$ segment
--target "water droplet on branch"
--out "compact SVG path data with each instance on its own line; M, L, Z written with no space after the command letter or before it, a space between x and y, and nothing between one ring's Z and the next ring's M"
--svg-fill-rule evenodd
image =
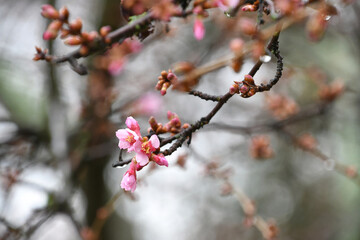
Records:
M259 58L261 62L262 61L264 63L270 62L271 60L271 56L267 55L264 55Z

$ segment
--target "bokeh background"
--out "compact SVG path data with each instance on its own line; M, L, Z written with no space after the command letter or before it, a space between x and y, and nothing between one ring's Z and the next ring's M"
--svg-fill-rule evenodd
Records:
M176 19L167 24L156 22L154 33L142 42L141 52L127 56L121 71L112 75L99 67L100 57L94 56L79 61L89 67L89 74L81 77L66 64L53 65L32 61L35 46L50 48L55 55L62 55L74 50L56 39L52 45L41 39L48 22L40 16L40 8L46 1L2 0L0 6L0 125L0 170L1 178L0 201L0 239L91 239L92 230L99 229L101 239L261 239L261 233L254 228L245 226L243 210L234 196L221 194L222 181L207 174L207 165L214 161L232 172L229 177L234 188L242 190L256 204L257 214L276 223L279 230L278 239L331 239L352 240L360 238L360 187L350 179L337 173L331 163L322 161L298 148L281 132L269 129L250 134L218 128L211 124L194 135L190 146L184 146L168 158L169 167L147 168L138 173L140 181L134 195L121 192L120 181L126 169L111 168L120 155L114 131L124 127L125 118L132 114L139 122L143 133L147 132L149 115L153 115L161 122L166 122L166 111L176 112L183 122L193 123L209 112L214 105L182 92L170 91L163 97L154 89L160 72L173 67L176 62L185 61L193 62L198 66L229 53L229 41L240 34L231 27L237 20L228 18L218 10L210 10L210 17L205 20L206 38L199 42L192 36L193 18ZM334 161L347 165L359 166L360 119L359 77L360 5L356 2L348 6L337 2L338 16L331 17L329 29L322 40L316 43L310 42L306 35L305 23L298 23L280 34L280 49L284 59L285 75L272 91L295 101L301 110L319 102L316 81L320 79L330 83L340 78L345 85L345 91L324 113L290 125L289 129L295 134L310 133L317 139L319 148ZM124 24L120 14L120 0L86 0L72 1L54 0L49 2L58 8L65 5L70 9L70 19L81 18L87 31L106 25L116 28ZM258 94L248 100L234 96L213 119L214 123L245 127L272 122L274 118L268 108L265 94ZM216 95L224 94L233 82L241 80L255 62L247 58L240 73L235 73L229 66L205 75L195 88ZM274 154L270 159L262 160L254 159L249 151L252 137L259 134L267 134ZM274 74L276 66L273 59L261 68L255 78L257 82L268 81ZM114 211L105 211L103 207L115 196L116 200L113 205Z

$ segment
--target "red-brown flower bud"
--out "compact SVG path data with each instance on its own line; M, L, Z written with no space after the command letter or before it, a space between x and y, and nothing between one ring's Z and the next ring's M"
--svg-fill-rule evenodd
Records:
M111 27L109 26L104 26L103 27L102 26L100 30L100 34L102 37L106 37L111 31Z
M89 48L87 46L83 45L80 47L79 54L80 52L81 56L86 56L89 52Z
M69 12L66 6L62 7L59 11L60 14L59 19L64 22L68 22L69 14Z
M72 32L76 33L80 33L82 28L82 20L79 18L76 19L69 24L69 28Z
M72 36L68 38L64 41L65 44L70 45L80 45L82 43L82 39L78 36Z
M98 32L94 31L92 31L88 34L87 39L88 42L92 42L99 36Z
M51 19L58 19L59 17L59 12L52 6L48 4L46 4L42 6L42 8L41 15L46 18Z
M237 85L236 83L232 85L229 90L229 93L233 95L236 93L239 93L239 88L238 83Z
M43 34L43 39L46 40L51 40L56 38L58 33L58 31L50 30L46 30Z

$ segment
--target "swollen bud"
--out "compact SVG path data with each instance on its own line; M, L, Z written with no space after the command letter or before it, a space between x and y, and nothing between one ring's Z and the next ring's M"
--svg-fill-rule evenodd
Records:
M62 7L59 11L60 13L60 17L59 17L61 21L66 22L68 22L69 15L69 11L68 11L67 7Z
M79 18L76 19L69 24L69 27L71 31L77 33L81 32L82 26L82 20Z
M78 36L74 36L67 38L64 42L65 44L74 46L75 45L80 45L82 43L82 39Z
M105 37L110 33L111 29L111 27L109 26L103 26L102 28L101 26L100 33L101 37Z
M59 12L52 6L48 4L46 4L42 6L42 8L41 15L46 18L51 19L58 19L59 17Z

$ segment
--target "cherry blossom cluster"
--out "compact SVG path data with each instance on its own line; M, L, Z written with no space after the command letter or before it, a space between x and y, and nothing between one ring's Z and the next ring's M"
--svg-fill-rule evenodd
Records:
M245 75L244 78L245 79L241 82L234 81L234 84L230 87L229 91L231 94L240 93L240 96L244 98L247 98L252 96L255 95L257 87L252 76L250 75Z
M169 69L168 72L164 71L162 71L160 76L158 77L158 81L156 86L155 88L160 91L161 95L165 95L167 91L167 90L171 85L176 83L177 81L178 80L176 75Z
M161 166L168 166L168 163L166 159L163 154L155 154L160 146L160 142L159 138L155 134L150 137L150 139L147 137L142 137L140 131L140 127L137 121L132 117L128 117L125 123L128 128L124 129L119 129L116 133L117 138L120 140L118 145L120 149L127 149L128 152L135 152L135 156L132 160L129 168L127 172L125 173L121 182L121 186L124 190L134 192L136 188L136 171L139 171L151 161L155 162Z
M80 45L80 49L79 51L82 56L84 56L88 54L91 47L94 47L99 41L103 41L106 43L110 43L111 39L107 37L108 33L112 30L109 26L104 26L101 28L99 33L95 31L88 32L82 31L82 20L78 18L70 22L69 19L69 11L66 7L62 7L59 11L52 6L48 4L42 6L41 15L46 18L52 20L43 35L43 40L52 40L58 37L60 33L60 38L65 39L64 43L68 45Z
M169 122L164 125L160 123L157 123L156 119L153 117L152 116L149 120L149 123L151 127L149 130L151 131L151 130L157 134L169 133L174 134L179 133L181 130L186 129L190 126L188 123L182 124L180 120L178 115L169 111L168 110L167 117L169 121Z

